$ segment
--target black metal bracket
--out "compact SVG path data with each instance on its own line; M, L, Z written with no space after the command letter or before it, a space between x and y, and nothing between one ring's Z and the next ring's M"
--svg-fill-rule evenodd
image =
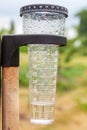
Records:
M5 35L2 37L1 48L1 66L5 67L18 66L19 66L19 47L22 46L26 46L28 44L53 44L57 45L62 46L66 45L66 38L61 36L49 35Z

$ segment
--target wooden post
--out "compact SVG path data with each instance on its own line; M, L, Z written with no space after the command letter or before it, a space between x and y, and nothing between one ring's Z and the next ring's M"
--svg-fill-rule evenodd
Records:
M17 67L3 67L2 70L2 130L19 130L19 103L18 99L19 93L19 68Z

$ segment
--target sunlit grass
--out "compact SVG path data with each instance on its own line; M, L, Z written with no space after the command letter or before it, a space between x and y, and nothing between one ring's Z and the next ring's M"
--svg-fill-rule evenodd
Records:
M29 78L28 73L29 75L28 70L28 54L26 53L20 53L20 67L19 76L19 80L20 86L24 86L22 87L27 86L28 86L29 80Z
M20 53L20 66L22 66L26 64L28 64L28 54L26 53Z
M79 94L78 92L78 95L75 95L74 99L77 104L77 108L82 111L85 112L87 112L87 88L85 86L82 90L82 87Z

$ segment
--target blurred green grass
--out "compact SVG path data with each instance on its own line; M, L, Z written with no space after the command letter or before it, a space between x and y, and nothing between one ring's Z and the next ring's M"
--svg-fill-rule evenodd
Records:
M58 70L57 85L57 92L64 92L69 91L76 88L81 87L81 85L82 85L86 86L87 84L87 75L86 77L87 71L87 69L86 60L87 62L86 58L87 60L86 56L84 60L84 57L75 57L67 63L65 62L62 64L61 60L60 63L60 68ZM27 87L29 83L28 67L28 58L27 49L26 47L26 52L24 46L23 49L21 51L21 56L20 60L21 64L20 69L20 73L19 78L20 86Z
M28 64L25 64L21 66L19 72L19 80L20 86L27 87L28 85L29 80L28 76L29 78L28 73Z
M27 47L25 46L23 47L21 47L20 50L21 54L20 52L20 64L19 77L19 83L21 87L27 87L29 83L29 79L28 76L29 78L28 73L28 54Z

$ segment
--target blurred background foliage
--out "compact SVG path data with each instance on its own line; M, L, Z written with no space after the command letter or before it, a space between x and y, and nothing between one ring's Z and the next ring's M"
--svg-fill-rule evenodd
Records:
M87 24L87 10L85 9L83 9L74 16L79 18L79 22L78 26L75 26L74 28L76 31L78 35L74 38L72 39L68 39L66 47L60 47L59 50L59 63L58 80L59 78L57 85L57 90L62 91L70 90L76 87L78 85L74 84L74 80L78 77L82 76L83 72L86 68L86 65L77 63L77 61L74 65L72 61L75 59L79 59L80 61L80 57L86 57L87 55ZM20 76L19 83L20 81L20 86L24 86L24 87L28 86L28 66L27 59L25 63L23 58L20 59L22 59L21 63L20 72ZM0 34L1 36L5 34L14 34L15 32L15 25L14 21L11 21L10 24L9 29L1 28L0 30ZM21 54L22 57L23 55L26 60L27 56L27 47L22 47L20 48Z
M53 130L55 127L55 130L62 129L60 130L65 130L66 126L67 128L67 130L71 130L69 129L76 130L86 130L87 128L87 116L85 112L87 112L87 10L85 9L84 9L74 15L79 19L79 23L78 26L75 26L73 27L77 33L76 37L67 40L67 46L59 48L59 61L58 72L57 91L57 95L55 107L55 123L51 124L53 125L41 126L34 126L29 123L29 115L28 117L29 111L29 102L28 93L26 88L28 88L29 77L28 70L28 52L27 47L21 47L20 50L20 73L19 77L20 87L20 113L20 130L32 129L33 130ZM14 21L11 21L9 25L9 29L1 28L0 30L0 34L1 36L5 34L15 34L15 25ZM1 121L1 117L0 115L0 119Z

